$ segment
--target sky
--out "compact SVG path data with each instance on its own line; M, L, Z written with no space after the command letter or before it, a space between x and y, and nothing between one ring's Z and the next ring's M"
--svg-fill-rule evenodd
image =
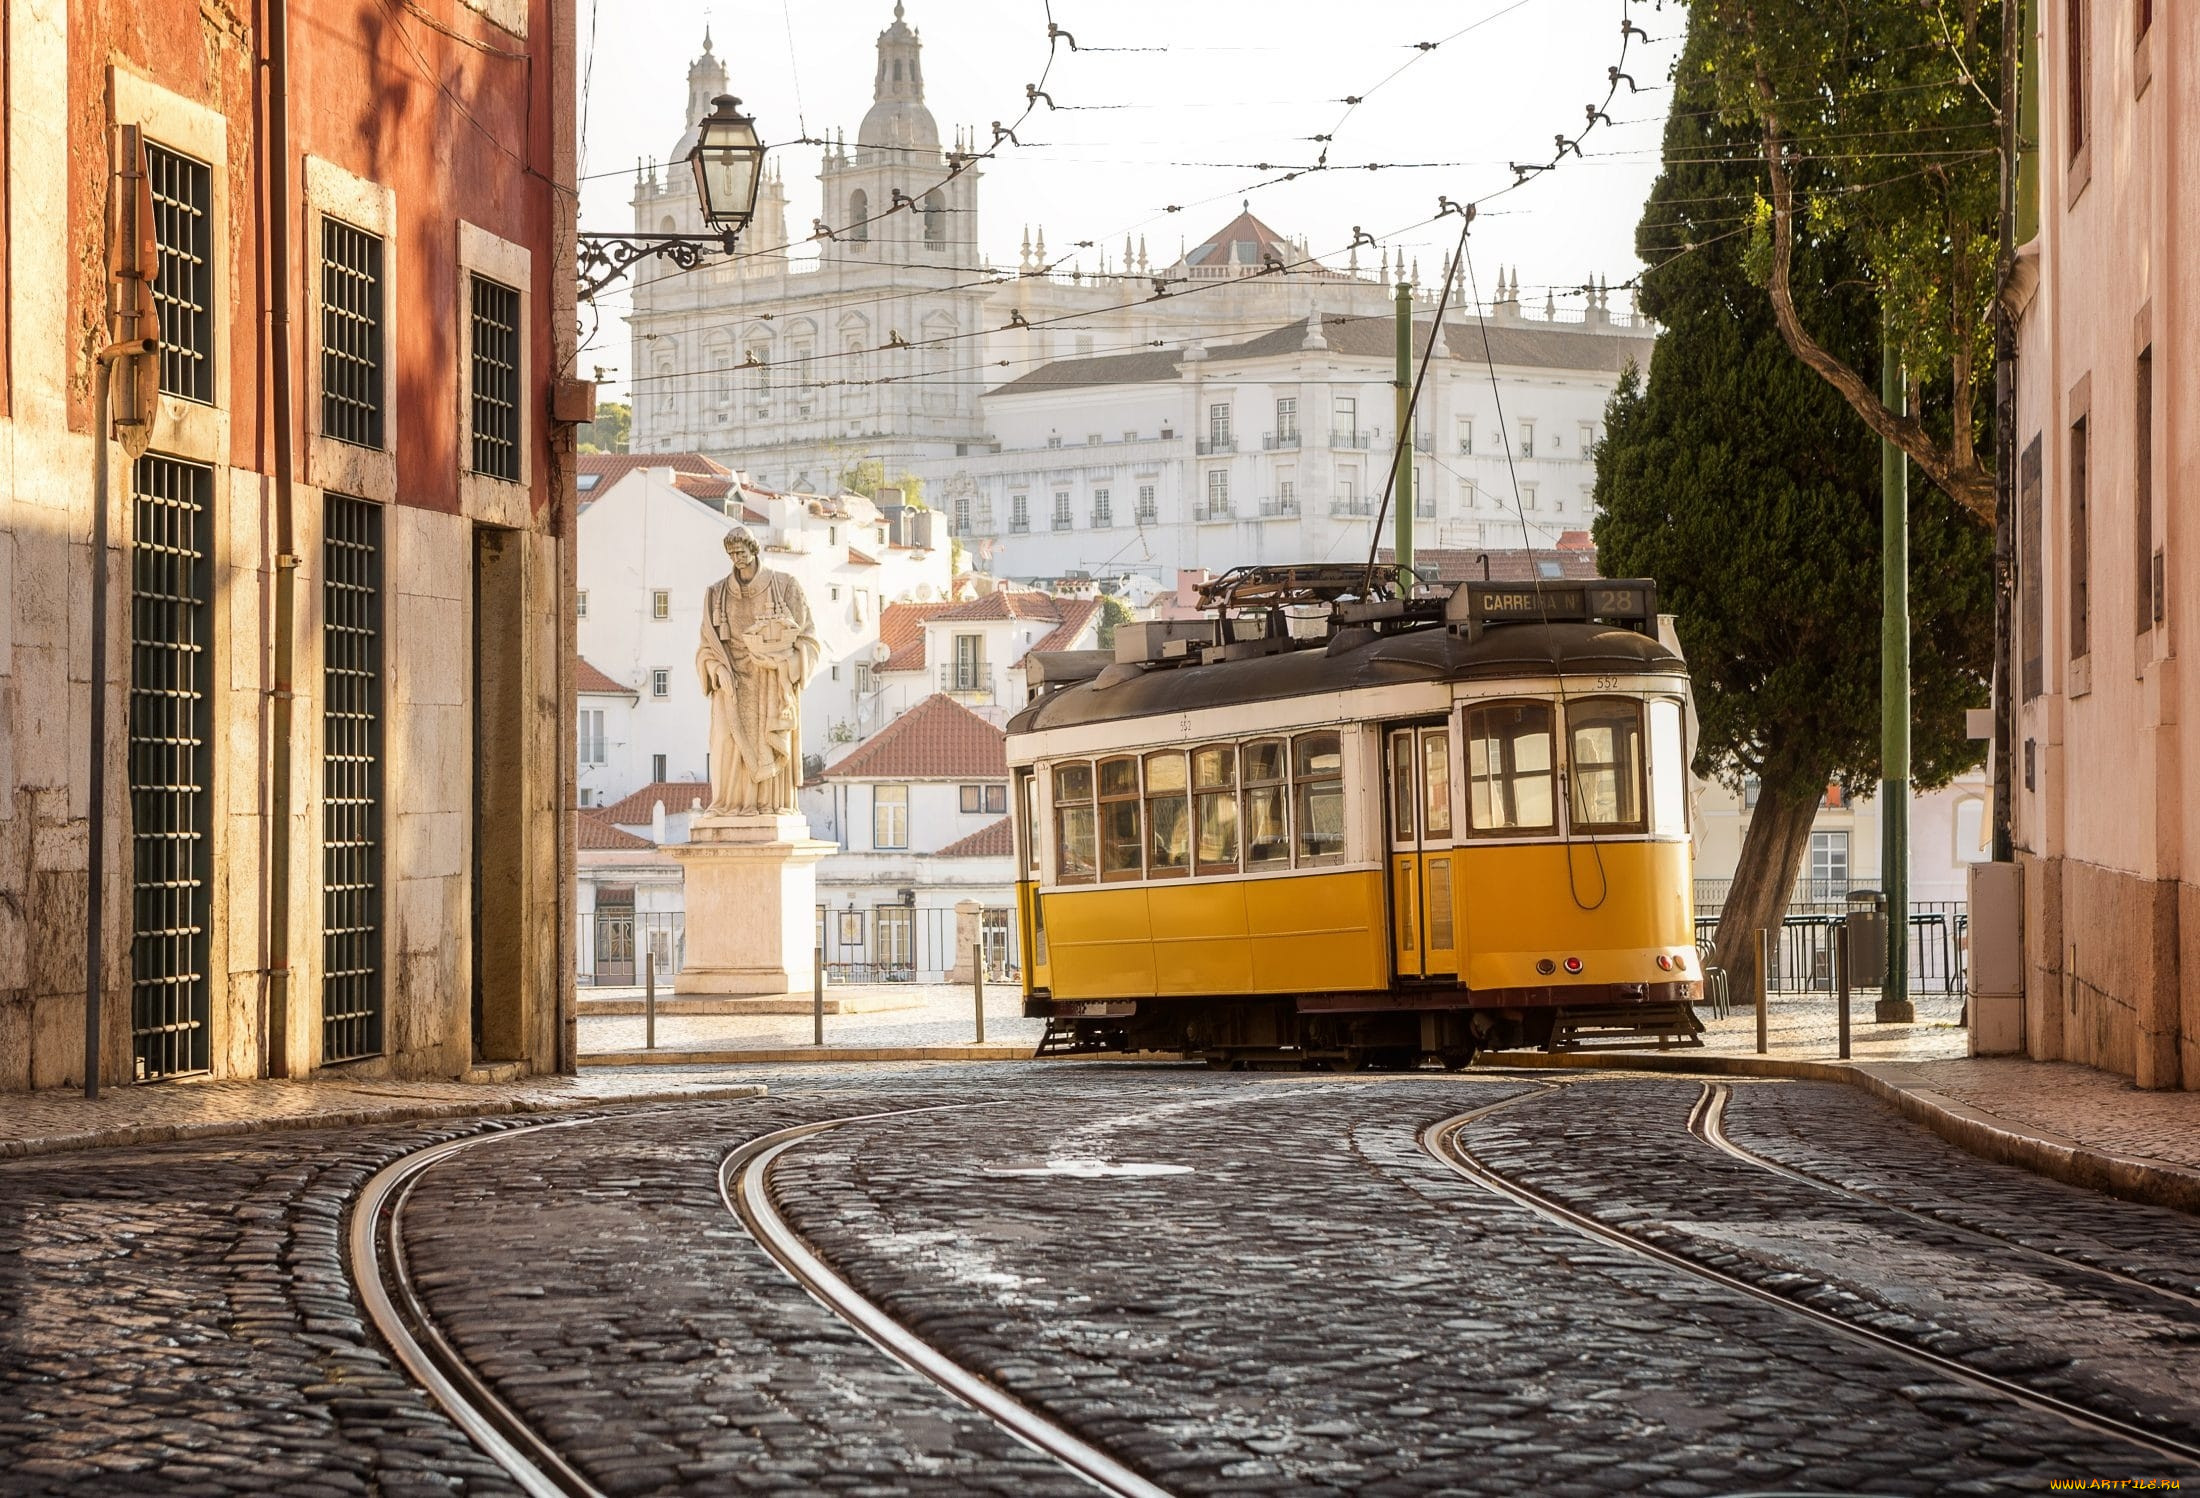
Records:
M1202 6L1153 0L906 0L906 19L922 35L927 103L947 140L962 126L990 141L992 121L1015 125L1017 140L981 166L980 243L994 265L1015 269L1024 232L1043 228L1050 260L1119 258L1125 236L1142 236L1157 266L1224 225L1245 202L1269 226L1341 265L1357 226L1436 280L1460 221L1436 218L1439 197L1479 201L1469 255L1485 301L1501 266L1519 275L1526 303L1580 307L1578 288L1593 275L1622 283L1638 271L1633 227L1651 185L1685 14L1679 0L1261 0ZM582 229L615 232L633 228L629 200L636 158L664 158L684 128L685 76L706 31L788 184L790 230L818 215L818 148L792 141L854 130L870 103L877 33L893 20L891 0L581 0ZM584 307L582 370L603 367L606 398L617 398L627 356L623 297L605 295L593 320ZM1629 36L1617 95L1574 155L1515 189L1510 164L1552 161L1555 135L1577 136L1613 86L1608 70L1622 63L1622 15L1642 33ZM1278 180L1327 149L1330 169ZM1048 96L1026 117L1025 85L1042 83ZM1049 19L1077 43L1048 42Z

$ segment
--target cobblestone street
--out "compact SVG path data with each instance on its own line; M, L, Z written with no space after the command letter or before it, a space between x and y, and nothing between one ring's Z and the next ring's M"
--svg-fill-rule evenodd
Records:
M768 1081L769 1096L594 1106L545 1122L433 1120L83 1152L0 1163L0 1487L10 1493L495 1493L521 1489L406 1372L360 1299L344 1244L352 1203L377 1169L431 1144L478 1139L414 1177L389 1222L424 1318L458 1362L591 1492L1055 1493L1089 1491L1075 1475L880 1348L788 1277L729 1208L728 1157L776 1131L817 1124L769 1167L773 1208L856 1293L988 1385L1169 1493L2042 1492L2053 1478L2200 1477L2178 1454L2200 1423L2200 1265L2188 1216L2102 1197L1969 1156L1854 1089L1799 1082L1725 1082L1713 1127L1703 1080L1616 1071L1327 1076L995 1063L752 1069L714 1082ZM1458 1146L1502 1179L1774 1296L1757 1299L1534 1213L1454 1171L1427 1131L1459 1116ZM1870 1346L1783 1303L1815 1306L1893 1339Z

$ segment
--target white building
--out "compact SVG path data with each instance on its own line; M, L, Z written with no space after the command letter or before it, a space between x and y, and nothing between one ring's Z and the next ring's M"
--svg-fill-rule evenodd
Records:
M937 693L946 695L995 725L1002 725L1029 700L1028 659L1033 652L1097 649L1104 606L1096 599L1068 597L997 584L973 599L949 604L907 603L892 606L881 626L880 662L870 674L874 694L858 708L857 725L866 735Z
M832 765L805 798L813 835L836 841L842 851L826 858L818 867L818 893L828 968L855 981L903 978L936 982L957 965L956 905L973 901L981 907L978 934L993 972L1006 972L1017 963L1013 934L1014 879L1003 730L942 693L928 696Z
M797 211L791 238L786 183L767 174L740 258L635 279L631 323L632 446L638 451L711 452L775 488L830 488L849 466L870 458L943 487L954 481L957 459L991 444L972 368L1013 367L1190 337L1212 326L1255 328L1305 315L1315 304L1336 312L1377 313L1388 305L1387 279L1409 273L1401 258L1360 277L1356 249L1342 272L1310 263L1307 242L1279 235L1247 213L1176 258L1149 256L1143 243L1095 247L1067 267L1049 258L1043 226L1012 269L985 264L979 245L980 169L972 152L991 144L990 131L945 141L925 101L920 38L898 6L879 39L871 103L850 145L836 141L823 156L817 211ZM690 68L679 137L662 172L653 164L638 171L631 203L636 232L700 232L703 227L684 158L695 122L730 85L708 39ZM1173 294L1155 300L1156 280Z
M653 455L645 467L626 454L582 458L599 479L580 514L576 604L580 665L578 786L582 807L606 805L655 782L707 781L708 705L694 667L705 590L729 570L723 538L739 525L757 537L766 567L792 574L802 585L824 648L802 702L802 751L809 762L837 742L852 742L884 607L901 600L945 601L952 583L946 538L932 545L932 515L882 509L863 497L784 494L742 483L738 475L695 470L695 455Z
M953 532L988 570L1014 577L1137 574L1164 584L1183 569L1364 556L1393 459L1395 326L1391 317L1334 317L1319 313L1240 342L1054 362L994 388L984 400L995 446L961 461L940 502ZM1448 318L1421 399L1413 452L1415 509L1422 545L1452 548L1523 545L1547 546L1594 520L1595 446L1612 389L1630 363L1647 367L1653 340L1647 327L1595 305L1581 322L1525 317L1508 295L1485 325ZM1416 324L1415 349L1426 349L1433 323Z

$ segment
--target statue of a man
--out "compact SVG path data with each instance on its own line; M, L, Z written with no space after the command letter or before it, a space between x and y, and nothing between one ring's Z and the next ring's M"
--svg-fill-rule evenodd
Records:
M801 693L822 648L798 582L790 575L762 568L756 541L745 530L733 529L723 541L733 567L730 575L707 588L697 668L711 708L711 801L706 812L713 815L771 814L794 811L800 770L799 702Z

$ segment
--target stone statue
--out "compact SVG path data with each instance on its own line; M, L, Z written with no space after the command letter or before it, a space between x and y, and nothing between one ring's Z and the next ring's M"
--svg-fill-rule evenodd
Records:
M762 568L757 543L746 531L735 528L723 541L733 567L729 576L707 588L697 667L711 709L711 799L708 815L768 815L795 811L800 769L799 701L822 648L799 584L791 575Z

